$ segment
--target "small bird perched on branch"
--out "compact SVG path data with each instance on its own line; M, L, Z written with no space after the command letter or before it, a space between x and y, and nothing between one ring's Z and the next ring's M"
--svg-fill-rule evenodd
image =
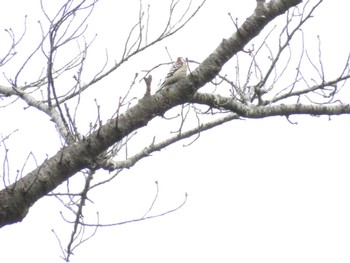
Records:
M182 78L186 77L187 73L187 64L185 59L181 57L179 57L173 65L168 73L165 78L163 82L157 92L158 92L164 88L164 87L175 83L181 79Z

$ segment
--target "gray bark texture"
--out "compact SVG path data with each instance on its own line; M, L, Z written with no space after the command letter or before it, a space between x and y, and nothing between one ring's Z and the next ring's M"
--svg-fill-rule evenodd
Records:
M259 1L255 11L230 38L222 40L218 47L192 72L184 79L176 83L173 88L164 90L152 96L144 96L136 105L101 127L91 135L62 149L31 172L11 185L0 191L0 227L21 221L26 215L29 209L35 202L49 193L62 183L82 169L86 168L99 169L97 159L106 149L141 127L145 126L156 116L162 115L171 108L189 101L211 105L224 105L229 110L242 116L261 118L265 116L297 114L318 114L331 111L332 107L314 106L288 106L280 105L272 107L257 107L253 109L232 101L228 103L224 101L218 101L218 96L213 97L209 94L194 96L196 91L214 78L219 72L225 63L232 58L235 54L243 49L246 44L259 34L267 24L278 16L286 12L290 8L302 2L301 0L274 0L266 4ZM350 107L333 107L333 114L338 114L346 112L350 113Z

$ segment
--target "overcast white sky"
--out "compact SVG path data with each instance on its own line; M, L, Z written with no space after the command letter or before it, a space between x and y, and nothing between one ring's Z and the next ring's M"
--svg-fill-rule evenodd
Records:
M188 200L185 206L177 212L157 219L110 228L100 229L94 238L76 250L70 262L155 262L300 262L349 262L350 230L350 172L348 157L350 146L350 120L348 116L327 118L292 116L291 120L299 123L293 126L284 118L236 121L203 133L198 141L189 147L184 147L182 142L141 161L133 168L120 174L116 182L94 193L93 199L96 204L93 208L105 215L106 223L131 219L142 216L147 210L155 192L155 180L159 181L160 195L154 213L171 209L180 204L188 192ZM184 56L200 62L225 38L234 32L234 27L226 13L230 12L242 22L253 10L256 1L208 0L203 9L190 25L175 37L143 54L134 62L126 65L121 73L100 85L117 87L129 85L134 73L169 60L163 46L167 45L173 57ZM64 242L68 237L71 229L61 220L59 213L62 209L53 198L44 198L32 207L28 215L21 223L5 227L0 230L0 262L61 262L59 244L50 229L55 229ZM348 34L349 4L344 1L325 1L307 26L305 32L306 39L313 40L321 34L323 54L330 77L338 72L337 67L344 62L350 46ZM48 118L32 111L22 111L23 106L18 106L16 114L11 112L11 120L6 109L0 108L1 134L17 127L32 137L18 136L12 145L17 145L18 159L13 161L21 163L30 150L36 151L41 158L56 153L58 142L50 140L55 136L54 129L47 128ZM95 47L96 65L107 47L111 57L120 53L122 29L129 23L138 1L123 1L123 7L101 0L92 17L89 33L99 32ZM21 28L24 13L28 13L28 28L33 31L38 30L36 22L40 7L39 0L16 0L0 8L0 28ZM103 112L115 111L107 107L110 93L100 100ZM159 12L161 1L151 1L151 14ZM309 47L311 51L317 48L315 40ZM91 103L95 97L92 93L86 101ZM143 82L138 95L144 95ZM33 142L41 142L33 148ZM91 115L86 114L87 122Z

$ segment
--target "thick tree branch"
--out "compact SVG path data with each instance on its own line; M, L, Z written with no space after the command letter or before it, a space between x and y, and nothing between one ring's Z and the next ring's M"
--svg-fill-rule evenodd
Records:
M200 87L212 80L220 71L225 63L240 51L241 51L248 42L258 35L267 24L275 18L285 12L290 8L302 2L301 0L274 0L276 1L271 1L267 4L258 4L253 15L246 19L242 26L228 39L223 39L221 43L214 52L210 54L208 58L204 60L198 68L192 72L191 76L192 76L191 80L195 84L192 91L193 93ZM258 1L259 3L264 1Z
M259 4L253 16L249 17L233 36L223 41L213 53L194 71L185 79L173 85L172 89L165 89L153 96L145 97L140 100L138 104L111 120L89 136L81 141L63 148L56 154L30 173L13 184L0 191L0 227L9 224L21 221L25 216L29 208L39 199L47 194L77 172L85 168L96 167L97 157L109 147L141 127L146 126L148 122L156 116L161 115L168 110L188 100L201 87L213 79L227 61L239 51L252 39L259 34L264 27L277 16L282 14L293 6L299 4L302 0L275 0L263 5ZM267 116L267 109L258 108L256 112L251 111L248 115ZM298 111L308 106L298 105L293 108ZM286 113L293 114L292 110L284 105ZM243 113L244 109L236 112ZM314 115L319 111L314 110ZM350 111L348 106L346 112ZM273 110L269 113L275 114Z
M206 93L196 93L190 101L193 103L196 103L206 105L215 108L228 110L238 114L242 117L251 118L262 118L274 116L284 116L305 114L312 115L331 115L350 114L350 104L330 105L314 105L294 104L288 105L284 104L276 105L264 106L246 105L230 98L224 97L217 95Z

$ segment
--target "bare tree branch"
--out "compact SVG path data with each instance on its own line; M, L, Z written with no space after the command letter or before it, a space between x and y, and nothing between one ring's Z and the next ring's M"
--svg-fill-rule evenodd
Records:
M63 146L57 153L41 162L37 160L33 152L29 153L22 169L15 173L10 170L10 157L8 153L7 136L2 136L0 143L3 148L3 161L2 178L5 188L0 191L0 227L21 221L35 202L45 196L55 196L66 209L67 213L62 213L63 220L72 225L71 234L66 247L55 232L65 260L69 260L76 248L92 237L100 226L112 226L154 218L176 211L184 205L187 199L174 209L155 215L150 215L159 196L158 182L154 199L142 217L122 222L102 224L98 213L94 223L87 223L84 217L91 190L114 180L120 172L133 166L140 160L183 139L192 138L183 146L188 146L197 140L205 131L234 120L264 118L283 115L290 122L289 116L304 114L312 116L350 114L350 105L345 103L338 95L341 88L350 77L349 55L339 74L329 79L322 56L321 41L319 37L317 56L307 51L302 28L322 1L318 1L310 8L310 0L301 8L294 8L302 0L272 0L268 2L258 0L254 13L240 26L231 16L236 32L224 40L200 63L188 59L190 74L151 96L152 73L165 63L147 65L149 69L141 79L137 72L130 79L130 85L125 86L126 93L117 95L110 115L104 120L103 111L106 107L99 98L92 98L90 107L95 113L86 124L87 128L79 126L78 109L85 98L85 91L114 72L133 57L178 32L195 16L204 4L205 0L193 9L192 1L188 1L183 12L176 16L181 1L171 0L167 18L159 34L154 37L150 34L150 5L145 12L142 0L139 4L138 16L125 40L120 59L110 66L107 51L105 64L84 82L84 72L89 48L93 41L85 40L87 22L98 0L67 0L51 15L41 0L42 10L46 20L39 23L41 38L13 76L4 76L9 84L0 86L0 96L9 106L8 98L13 97L46 114L57 127ZM158 116L167 122L174 121L178 125L170 130L172 135L159 142L156 135L138 148L139 152L133 152L130 147L137 133ZM39 53L45 60L42 69L35 73L37 78L21 84L21 77ZM269 23L287 11L285 24L273 26L261 39L259 44L254 43L249 49L245 46L260 34ZM15 48L19 42L11 29L8 33L13 44L0 61L1 66L9 63L15 55ZM146 82L146 93L140 100L137 94L137 80ZM70 181L73 176L84 179L85 184L77 190L73 188ZM94 174L101 169L113 172L102 179L94 180ZM65 48L77 49L74 55L61 58ZM28 161L35 162L36 168L27 174ZM51 192L64 182L66 187L64 192ZM292 46L295 41L299 41L300 52L294 53ZM304 64L313 67L312 74L303 70ZM61 84L61 78L68 75L70 82ZM248 57L246 66L241 62ZM91 231L87 231L87 226L94 227Z
M204 60L198 68L192 71L190 75L174 84L172 89L164 89L155 95L144 97L135 105L100 127L90 135L79 142L66 146L30 173L20 179L13 185L9 186L0 192L0 225L2 226L22 220L31 205L79 171L85 168L95 169L99 156L111 146L145 125L156 116L162 115L168 110L187 101L193 101L192 97L198 89L211 81L219 72L225 63L244 47L249 41L259 34L264 27L272 20L300 2L300 0L271 1L262 8L258 5L256 12L244 22L242 26L228 39L224 39L208 58ZM327 108L311 105L304 105L278 106L252 109L233 101L229 104L230 110L246 117L264 117L276 115L305 114L338 114L348 112L350 107L334 106ZM1 87L9 95L19 94L31 102L29 97L18 89L14 91ZM212 103L216 101L208 95L206 105L221 105L224 103ZM143 49L130 54L131 57ZM36 103L32 102L37 107L44 107ZM51 108L45 105L47 111ZM203 102L203 98L197 102Z

